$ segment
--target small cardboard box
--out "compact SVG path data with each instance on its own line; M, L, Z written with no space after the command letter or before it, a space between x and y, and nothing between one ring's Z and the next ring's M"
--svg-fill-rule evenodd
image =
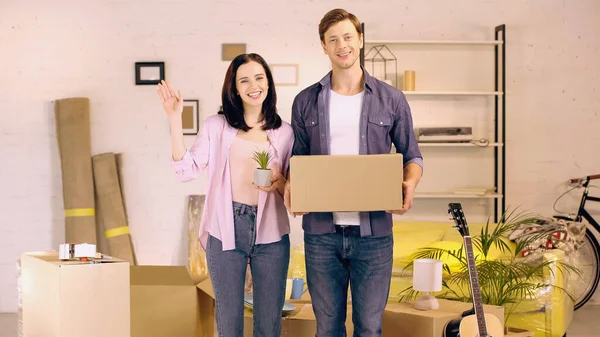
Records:
M415 309L413 302L388 303L383 318L383 337L393 337L397 336L414 337L443 337L445 326L450 321L461 316L463 312L472 308L472 304L462 302L439 299L440 309L424 311ZM501 306L496 306L484 305L484 312L496 316L504 328L504 308Z
M295 312L282 317L282 327L281 336L290 337L299 337L316 336L316 321L311 303L303 297L303 299L297 300L288 300L296 306ZM253 311L245 307L244 314L244 337L253 337ZM214 293L210 278L209 278L198 284L200 292L214 299ZM353 336L352 311L352 307L348 303L346 324L347 336Z
M130 337L130 284L129 263L118 259L111 259L93 262L69 261L59 261L57 251L24 253L21 257L21 277L23 316L23 336L28 337L84 337Z
M167 336L190 337L214 337L214 301L198 291L197 286L198 281L191 276L185 266L131 266L131 337L162 337Z
M372 155L329 155L307 156L293 156L290 161L291 193L291 207L293 212L323 212L346 211L381 211L403 209L403 192L402 188L403 176L403 159L402 154L374 154Z

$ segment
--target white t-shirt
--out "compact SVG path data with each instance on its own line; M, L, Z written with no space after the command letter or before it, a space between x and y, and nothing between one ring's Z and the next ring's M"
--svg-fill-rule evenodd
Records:
M342 95L330 90L330 101L329 105L330 115L330 149L331 155L358 155L360 143L360 115L362 110L363 92L355 95L349 96ZM333 212L334 224L339 225L360 225L360 221L359 212Z

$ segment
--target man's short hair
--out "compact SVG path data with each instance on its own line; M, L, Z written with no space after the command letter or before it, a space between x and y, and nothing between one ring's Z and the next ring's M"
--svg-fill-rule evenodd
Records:
M362 35L362 29L361 24L358 18L354 14L350 13L343 9L337 9L331 10L325 14L321 20L318 28L319 32L320 40L324 42L324 36L326 31L332 26L337 23L345 20L349 20L354 25L359 36Z

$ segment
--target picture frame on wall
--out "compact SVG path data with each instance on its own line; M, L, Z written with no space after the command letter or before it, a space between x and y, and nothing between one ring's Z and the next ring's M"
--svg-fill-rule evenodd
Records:
M188 100L184 99L183 109L182 114L182 126L184 135L197 135L199 131L199 126L200 122L199 117L199 100Z
M164 62L135 62L135 85L155 85L159 83L165 79L165 66Z
M246 52L246 44L244 43L226 43L222 44L222 60L225 61L230 61L234 59L236 57L241 54L245 54Z
M275 85L284 86L298 86L299 69L298 64L272 64L268 67L270 67L273 77Z

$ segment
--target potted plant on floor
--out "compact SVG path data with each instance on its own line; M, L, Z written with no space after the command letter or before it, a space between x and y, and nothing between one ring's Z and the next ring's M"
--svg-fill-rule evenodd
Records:
M254 184L258 186L265 187L271 186L272 174L272 170L268 166L271 160L272 156L270 151L264 150L258 150L253 153L253 157L254 161L259 165L254 171Z
M548 301L552 301L549 297L562 297L571 301L575 300L567 284L557 284L553 281L559 277L571 278L569 274L580 275L579 269L568 263L568 259L550 258L543 252L532 253L525 257L522 256L537 242L553 235L556 227L544 226L533 234L513 242L507 238L514 230L532 223L544 223L542 218L507 210L493 229L489 221L483 226L479 235L471 231L472 243L475 251L481 297L484 304L500 306L505 307L505 328L508 332L509 319L512 314L517 313L524 315L547 311ZM406 269L412 270L412 260L425 258L442 260L444 273L441 292L434 295L438 298L467 302L471 302L470 277L463 245L457 244L457 248L424 247L410 257L410 262ZM413 300L420 294L409 286L401 292L399 302ZM499 259L491 256L493 250L504 253ZM560 252L553 256L560 256Z

